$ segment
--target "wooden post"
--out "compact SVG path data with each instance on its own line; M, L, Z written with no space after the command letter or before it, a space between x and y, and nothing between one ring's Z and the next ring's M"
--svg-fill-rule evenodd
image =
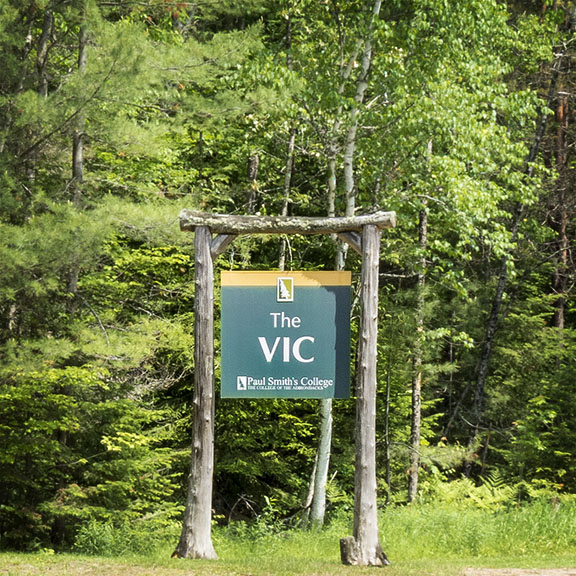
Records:
M214 328L213 311L214 289L213 264L211 253L212 234L207 226L198 226L195 231L195 312L194 331L195 343L194 354L195 370L193 440L191 469L190 473L187 503L180 540L174 555L183 558L192 558L217 559L211 538L212 485L214 462L214 351L213 336Z
M341 551L341 559L344 564L381 566L390 564L380 545L378 525L376 466L376 420L377 356L378 316L378 284L380 237L380 229L374 225L368 225L364 227L362 238L362 272L361 301L362 305L359 344L359 361L357 378L356 444L354 529L352 537L343 538L340 543Z

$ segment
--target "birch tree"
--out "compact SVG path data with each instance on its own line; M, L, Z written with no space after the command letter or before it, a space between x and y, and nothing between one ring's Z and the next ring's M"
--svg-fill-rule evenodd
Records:
M335 100L344 99L344 93L353 93L352 106L347 110L341 103L333 113L333 120L328 129L324 144L327 160L327 213L330 218L338 215L337 200L338 188L342 189L344 198L344 215L350 217L355 214L357 189L356 185L355 166L358 132L366 93L369 83L369 73L371 65L375 30L380 15L381 1L375 1L372 6L363 6L360 11L348 20L336 5L330 8L330 17L337 32L330 40L332 44L332 66L336 63L335 84L328 89L336 91ZM320 400L320 419L318 449L309 491L312 496L309 519L312 526L321 526L324 522L326 507L326 487L330 462L332 430L332 399ZM347 244L341 242L338 246L335 268L340 271L346 267ZM316 123L314 108L310 107L312 122ZM355 70L359 59L360 63L359 70ZM317 90L322 90L322 86L312 87ZM354 16L359 20L354 23ZM344 185L339 186L340 179Z

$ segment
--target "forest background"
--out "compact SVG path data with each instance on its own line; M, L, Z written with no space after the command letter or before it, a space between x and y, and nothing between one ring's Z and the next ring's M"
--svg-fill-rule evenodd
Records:
M70 548L129 522L150 536L181 522L190 456L193 375L193 238L177 229L181 208L231 214L338 216L394 209L399 226L383 233L380 272L378 439L379 493L383 506L450 497L496 508L542 499L562 503L576 493L574 222L573 36L576 14L573 3L560 1L432 0L258 0L201 2L86 0L0 1L0 549ZM213 518L221 525L278 527L304 522L314 496L314 474L323 460L330 467L323 483L328 519L351 510L354 479L354 399L329 405L309 400L217 401ZM242 237L216 261L216 270L350 268L357 287L360 261L332 239L321 237ZM357 334L357 302L350 321ZM333 431L326 453L326 427Z

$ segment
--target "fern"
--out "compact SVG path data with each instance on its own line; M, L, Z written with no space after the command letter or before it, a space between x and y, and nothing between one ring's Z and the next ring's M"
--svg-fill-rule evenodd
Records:
M470 496L471 500L476 504L476 507L490 511L497 511L506 507L514 501L517 492L514 486L507 485L499 470L495 470L482 480L482 484L476 487L471 491Z
M469 478L463 477L457 480L449 482L441 481L428 481L426 488L426 501L434 502L440 505L445 505L449 507L479 509L491 512L495 512L508 507L516 501L518 491L516 485L507 485L503 476L497 471L493 471L478 485Z

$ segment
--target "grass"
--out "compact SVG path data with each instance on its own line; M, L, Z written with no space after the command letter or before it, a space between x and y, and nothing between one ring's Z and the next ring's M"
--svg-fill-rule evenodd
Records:
M66 554L49 555L41 553L29 554L0 553L0 575L5 576L198 576L282 576L304 574L311 576L368 576L372 575L401 576L459 576L467 569L476 569L481 576L483 568L548 569L576 567L576 554L532 557L528 555L509 556L504 558L393 558L393 565L385 568L351 567L341 565L337 557L326 558L314 557L308 553L301 557L302 550L291 550L290 546L274 551L268 556L259 553L250 558L246 556L235 558L223 555L216 561L182 560L144 557L106 558Z
M18 554L10 553L0 554L0 576L249 576L283 576L303 574L311 576L346 576L382 574L384 569L387 576L456 576L475 568L474 576L483 576L483 569L569 569L565 575L576 574L576 503L556 506L546 501L531 506L494 511L450 505L433 505L392 508L382 515L380 527L385 550L393 564L388 568L350 567L341 565L339 558L339 538L351 534L348 520L336 521L320 532L278 532L273 525L234 531L219 529L214 531L214 543L219 556L218 561L179 560L169 558L176 539L170 544L163 544L154 549L152 545L135 553L114 557L109 550L100 550L107 557L51 553Z

